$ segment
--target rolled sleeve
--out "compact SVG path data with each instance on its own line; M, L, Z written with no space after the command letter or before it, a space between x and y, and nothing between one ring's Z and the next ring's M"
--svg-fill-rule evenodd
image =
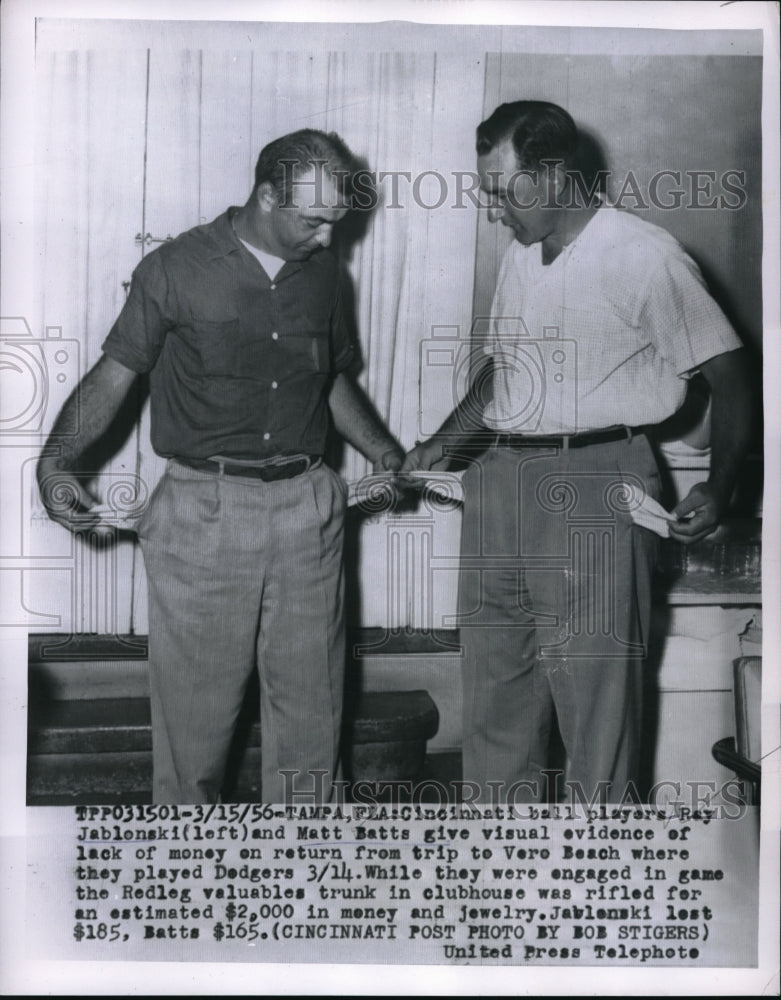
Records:
M648 331L657 349L679 376L687 375L711 358L741 347L741 342L724 314L709 293L699 269L692 259L682 252L665 258L652 273L643 297L639 324Z
M160 254L155 252L141 261L133 273L129 293L125 304L102 346L104 352L130 369L140 374L150 371L154 366L161 351L166 334L173 324L169 284Z
M341 282L338 281L331 314L331 348L333 373L337 374L350 366L355 355L353 340L346 319L344 309Z

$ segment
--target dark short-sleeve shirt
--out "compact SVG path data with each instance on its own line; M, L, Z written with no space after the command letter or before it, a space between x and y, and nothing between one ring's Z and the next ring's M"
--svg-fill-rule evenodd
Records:
M127 301L104 343L103 351L133 371L150 374L151 444L159 455L202 458L218 455L252 460L293 453L323 454L328 424L327 391L330 378L350 364L353 348L342 310L338 264L331 252L322 249L303 262L287 262L273 281L234 234L230 218L237 210L231 209L211 223L192 229L148 254L134 271Z

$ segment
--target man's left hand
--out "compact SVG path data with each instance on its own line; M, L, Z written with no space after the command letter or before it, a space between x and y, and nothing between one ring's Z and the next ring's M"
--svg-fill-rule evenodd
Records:
M394 445L386 450L373 461L373 473L379 473L386 472L397 473L400 469L404 461L405 454L402 448L398 445Z
M688 494L671 512L679 519L669 524L670 537L686 545L702 540L718 528L724 507L710 485L704 481L693 486Z

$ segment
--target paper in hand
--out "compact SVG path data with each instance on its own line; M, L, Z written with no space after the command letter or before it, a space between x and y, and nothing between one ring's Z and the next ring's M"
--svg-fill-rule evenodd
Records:
M427 493L440 502L459 504L463 503L463 493L460 477L452 473L420 470L413 470L399 474L391 472L375 473L348 484L348 506L367 503L371 506L374 500L380 496L386 483L389 490L395 487L402 489L412 489Z
M123 512L106 503L99 503L90 508L89 514L98 517L99 526L113 527L124 531L135 531L143 513L143 508Z
M669 537L669 523L678 521L676 516L670 513L659 503L650 496L645 495L641 503L629 511L634 522L653 531L664 538Z

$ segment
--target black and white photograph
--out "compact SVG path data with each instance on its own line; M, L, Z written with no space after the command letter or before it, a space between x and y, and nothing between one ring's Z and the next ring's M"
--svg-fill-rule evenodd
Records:
M3 993L349 994L778 995L781 750L779 440L779 22L774 3L242 3L5 3L2 12L1 509Z

